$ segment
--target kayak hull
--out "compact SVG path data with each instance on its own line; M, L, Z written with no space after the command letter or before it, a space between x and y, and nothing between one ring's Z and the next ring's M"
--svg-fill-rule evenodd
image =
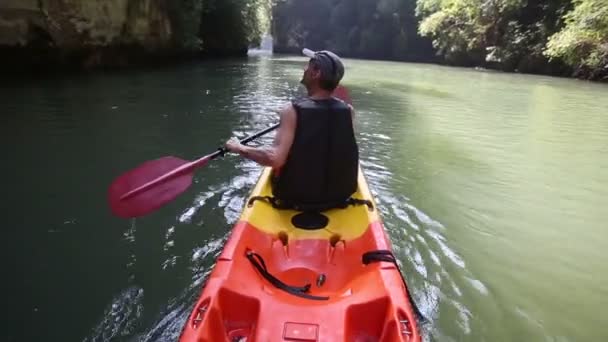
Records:
M350 341L419 341L420 338L412 306L408 299L406 286L397 267L393 263L383 261L364 264L361 257L366 252L380 250L392 250L378 213L364 205L330 210L323 214L329 218L327 227L317 230L306 230L294 227L290 220L297 212L289 210L276 210L267 202L257 201L246 207L217 261L181 334L180 341ZM310 286L306 294L314 298L299 296L278 287L255 267L251 259L254 254L268 272L283 283L298 287ZM270 171L265 169L251 196L268 195ZM359 188L354 197L372 200L360 171Z

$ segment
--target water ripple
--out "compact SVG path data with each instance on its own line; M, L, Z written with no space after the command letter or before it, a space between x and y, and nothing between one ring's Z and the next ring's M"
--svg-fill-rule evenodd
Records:
M185 210L180 216L178 220L181 223L191 223L192 218L196 213L199 209L203 207L208 199L212 198L216 194L212 191L208 191L197 196L193 205Z
M132 334L137 326L137 323L142 316L143 310L143 301L144 293L143 289L135 286L131 286L123 291L113 299L103 314L103 318L93 330L92 337L88 337L83 340L85 342L100 342L113 341L123 338Z

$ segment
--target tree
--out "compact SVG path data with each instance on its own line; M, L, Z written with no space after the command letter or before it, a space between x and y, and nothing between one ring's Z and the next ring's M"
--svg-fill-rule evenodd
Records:
M419 28L420 35L432 37L434 46L440 55L444 56L449 61L467 64L483 64L491 54L501 42L505 30L516 13L523 5L523 0L419 0L416 13L423 18Z
M594 79L608 79L608 2L604 0L575 0L575 8L565 15L566 25L562 30L552 36L549 41L545 52L548 57L561 59L574 68L578 76Z
M268 19L264 17L270 5L269 0L204 0L202 7L202 15L199 33L203 43L203 51L209 54L222 55L242 54L246 52L249 46L259 44L261 37L265 32L269 26Z
M414 12L416 4L415 0L286 0L276 3L273 9L273 35L275 39L275 49L279 52L297 52L303 47L314 49L330 49L343 56L395 60L423 60L432 56L432 48L429 40L417 35L417 19Z

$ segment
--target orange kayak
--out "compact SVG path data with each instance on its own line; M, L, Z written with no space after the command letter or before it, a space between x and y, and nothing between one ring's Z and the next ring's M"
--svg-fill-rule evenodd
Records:
M320 214L303 214L296 211L275 209L268 201L270 194L270 170L265 168L211 273L194 308L181 333L180 341L236 342L313 341L421 341L416 319L417 308L410 299L405 281L392 255L389 241L362 172L359 172L358 190L352 197L359 200L343 209L332 209Z

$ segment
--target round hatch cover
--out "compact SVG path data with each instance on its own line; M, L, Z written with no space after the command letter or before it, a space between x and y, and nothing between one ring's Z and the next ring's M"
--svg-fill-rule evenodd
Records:
M318 212L303 212L293 216L291 220L292 224L296 227L301 229L310 230L315 230L322 229L326 227L329 221L328 217Z

